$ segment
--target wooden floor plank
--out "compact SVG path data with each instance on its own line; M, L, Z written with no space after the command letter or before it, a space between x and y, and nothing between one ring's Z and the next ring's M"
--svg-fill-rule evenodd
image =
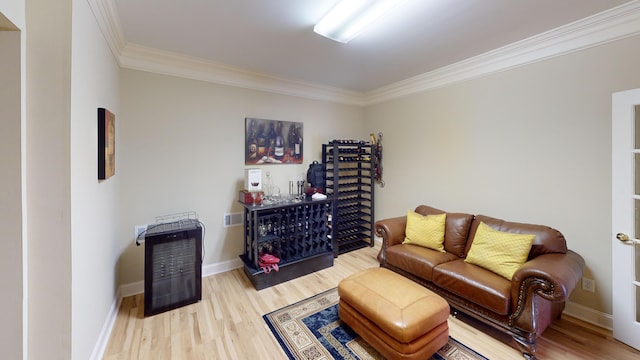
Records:
M376 248L365 248L341 255L334 261L334 266L257 292L241 269L206 277L202 283L202 301L180 308L145 318L143 314L143 295L139 294L122 300L108 345L104 355L104 360L163 359L171 360L194 359L285 359L285 355L263 320L263 315L337 286L341 279L363 269L379 266ZM538 341L538 359L640 359L639 352L613 339L610 332L565 316L550 327ZM520 353L500 339L494 338L461 318L449 317L450 335L491 359L522 359Z

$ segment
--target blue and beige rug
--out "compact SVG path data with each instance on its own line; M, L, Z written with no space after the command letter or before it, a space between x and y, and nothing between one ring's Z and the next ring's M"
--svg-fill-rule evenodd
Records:
M335 288L262 316L289 358L293 360L318 360L341 359L366 360L385 359L338 318L338 303L339 299L337 290ZM488 360L486 358L458 341L450 337L449 342L431 358L435 360Z

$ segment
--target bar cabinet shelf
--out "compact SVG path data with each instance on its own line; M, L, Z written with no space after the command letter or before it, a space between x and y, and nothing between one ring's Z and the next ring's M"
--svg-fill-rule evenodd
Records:
M244 204L244 252L240 257L244 264L244 272L257 290L263 289L325 268L333 266L334 250L331 221L334 216L334 201L331 197L325 200L305 200L298 202L287 202L275 205L260 205ZM280 259L278 270L272 269L263 269L259 263L260 256L265 253L273 255Z

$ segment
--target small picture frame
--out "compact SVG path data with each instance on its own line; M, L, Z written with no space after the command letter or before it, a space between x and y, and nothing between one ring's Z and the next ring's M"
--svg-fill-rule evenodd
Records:
M98 108L98 129L97 133L98 137L98 180L106 180L115 174L115 115L105 108Z

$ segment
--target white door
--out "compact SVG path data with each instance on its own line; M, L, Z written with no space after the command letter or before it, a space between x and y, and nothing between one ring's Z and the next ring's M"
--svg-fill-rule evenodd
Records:
M613 324L613 337L635 348L640 350L640 161L640 89L616 93L612 94L612 230Z

